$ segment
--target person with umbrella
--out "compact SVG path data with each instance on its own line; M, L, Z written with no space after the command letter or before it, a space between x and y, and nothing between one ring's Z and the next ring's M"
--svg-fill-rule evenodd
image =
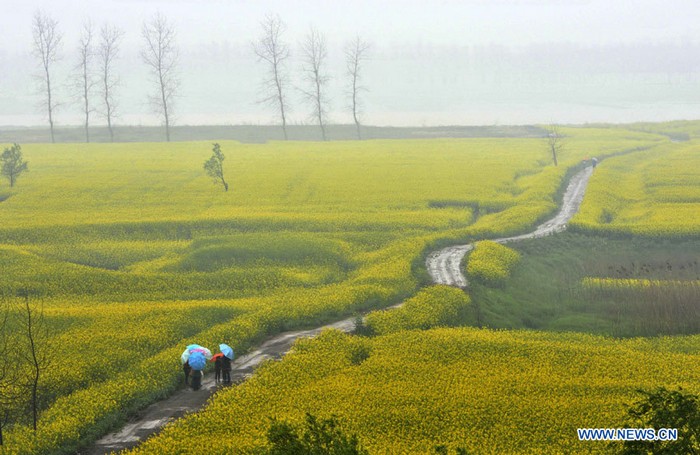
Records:
M202 371L206 364L206 359L205 354L201 352L195 351L190 354L188 361L192 370L190 373L190 385L193 390L197 390L201 387L203 374Z
M227 385L231 383L231 377L230 375L232 367L231 366L231 361L234 357L234 353L232 348L226 344L220 344L219 347L220 350L223 355L221 359L222 361L222 377L223 383Z
M213 356L211 360L214 361L215 369L215 383L219 383L221 380L222 371L223 365L223 357L224 357L223 353L218 353Z
M183 370L185 377L185 385L189 385L189 379L191 368L188 361L190 353L190 349L199 348L200 346L196 344L191 344L186 347L181 356L181 362L183 366Z
M192 344L187 347L181 356L181 361L183 364L183 369L187 372L190 379L190 385L194 390L198 390L201 386L203 374L202 371L206 364L206 360L212 357L211 353L208 349L196 344Z

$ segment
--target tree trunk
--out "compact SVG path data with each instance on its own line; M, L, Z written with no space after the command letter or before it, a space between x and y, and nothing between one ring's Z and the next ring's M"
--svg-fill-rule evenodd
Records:
M166 141L170 143L169 119L167 101L165 93L165 83L162 76L162 72L161 74L159 70L160 87L161 89L161 94L162 104L165 122L166 136Z
M114 137L113 130L110 117L109 110L108 111L107 118L109 134L110 134L110 142L114 142Z
M37 357L37 348L35 342L35 336L32 318L32 312L29 303L29 297L28 294L25 298L25 302L27 314L27 336L30 344L29 346L31 355L32 365L34 371L34 375L32 385L32 393L31 402L32 414L33 430L37 431L38 409L38 387L39 383L41 366Z
M88 143L90 142L89 131L89 95L88 91L89 89L88 85L87 62L83 66L83 84L84 82L83 89L84 104L85 114L85 128L86 142Z
M321 102L321 89L319 81L319 76L317 71L316 73L316 97L317 109L319 125L321 130L322 136L322 141L327 141L326 133L323 118L323 110Z
M38 410L38 402L37 404L38 394L39 369L37 364L32 390L32 404L33 426L33 430L35 431L37 430Z
M359 120L357 116L357 111L356 92L357 94L356 87L356 78L353 78L353 117L356 127L358 140L361 140L360 124Z
M48 104L48 113L50 126L51 142L55 144L53 113L51 90L50 80L48 67L45 68L46 72L47 92Z
M111 121L111 107L109 101L109 87L108 74L106 68L103 77L103 81L105 90L104 91L104 98L106 110L106 118L111 142L114 142L114 138L113 133Z
M286 118L285 113L284 100L282 92L281 81L280 83L278 72L277 64L276 62L274 68L276 87L277 85L278 97L280 108L281 116L284 139L288 141L288 137L286 127Z
M358 102L357 98L360 87L358 87L358 79L360 70L359 65L367 46L361 42L358 35L355 41L352 49L349 54L350 58L349 67L348 71L352 79L352 113L354 122L356 127L357 137L358 141L362 139L361 135L360 122L358 116Z

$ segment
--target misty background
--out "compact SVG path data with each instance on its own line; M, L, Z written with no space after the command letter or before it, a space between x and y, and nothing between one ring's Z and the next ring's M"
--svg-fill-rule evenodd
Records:
M301 84L300 44L312 25L325 34L329 52L330 123L353 123L348 104L343 47L358 34L372 46L361 76L369 91L363 94L363 123L370 125L418 126L657 121L700 118L700 4L697 0L645 1L559 0L523 1L441 1L201 0L101 0L97 1L45 0L5 3L0 51L0 125L46 125L47 117L40 105L44 97L38 75L38 59L32 55L32 17L38 9L57 20L62 39L61 61L54 68L55 93L61 105L55 116L57 127L81 124L81 110L70 87L72 70L78 62L78 40L83 21L90 19L97 30L107 21L125 30L116 71L122 83L116 92L119 103L118 125L156 125L161 122L146 100L154 88L139 54L143 44L141 25L160 10L176 28L181 86L175 106L175 125L277 124L276 111L256 102L263 97L259 89L266 67L258 62L250 44L261 35L260 22L267 13L278 14L288 27L283 38L292 49L288 69L293 87ZM290 124L312 124L310 107L302 103L300 92L291 92ZM98 113L90 122L96 126L104 123Z

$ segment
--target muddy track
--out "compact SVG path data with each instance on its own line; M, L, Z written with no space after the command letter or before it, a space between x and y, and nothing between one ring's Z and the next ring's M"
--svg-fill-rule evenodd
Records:
M588 181L594 169L589 166L575 174L570 180L564 195L560 211L551 219L541 224L533 231L529 233L511 237L493 239L499 243L504 243L541 237L565 230L567 223L578 210L582 201ZM466 244L447 247L429 254L426 260L426 267L434 283L464 288L468 287L468 282L462 271L462 262L465 254L473 249L473 244Z
M154 403L140 412L120 429L101 438L90 447L76 453L93 455L110 453L135 447L149 437L157 433L168 423L181 417L186 413L199 411L211 396L222 386L215 383L212 373L207 374L202 383L202 388L197 391L186 388L180 389L168 398ZM313 337L326 329L335 329L351 333L355 327L355 318L351 317L328 325L309 330L286 332L269 339L252 352L234 361L231 376L234 383L242 382L252 375L255 368L264 361L270 359L278 359L288 352L297 339ZM564 230L568 221L578 211L592 168L588 167L573 176L565 193L561 210L555 217L537 227L533 232L518 236L498 239L494 241L505 243L522 239L540 237ZM434 282L463 288L467 286L467 281L461 271L461 263L465 254L473 248L472 244L448 247L430 254L425 264Z
M153 404L143 410L120 429L101 438L90 447L76 453L93 455L105 454L135 447L148 437L158 432L168 423L181 417L186 413L196 411L202 408L213 393L223 386L215 383L213 374L208 374L203 378L201 390L195 391L185 388L179 390L169 397ZM270 359L278 359L286 353L297 339L317 336L324 329L334 329L349 333L355 329L355 318L350 318L324 326L309 330L286 332L269 339L252 352L235 360L232 365L231 379L233 383L240 383L253 374L254 369L264 361Z

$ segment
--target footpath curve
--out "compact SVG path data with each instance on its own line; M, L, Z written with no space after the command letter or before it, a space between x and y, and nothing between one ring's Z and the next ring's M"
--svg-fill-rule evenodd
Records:
M132 448L138 445L150 436L158 432L168 423L181 417L188 412L194 412L202 408L210 397L222 386L215 383L213 374L208 374L203 378L201 390L195 391L185 387L167 398L152 404L143 410L118 430L106 435L94 443L91 447L77 452L78 454L101 455ZM313 329L281 333L265 342L252 352L235 360L232 365L231 379L233 383L240 383L252 375L255 368L266 360L279 358L289 351L295 341L300 338L307 338L317 336L322 330L334 329L346 332L353 332L356 318L352 317L334 323Z
M578 210L583 199L586 187L593 170L593 166L588 166L575 174L570 180L563 198L562 207L556 216L540 225L532 232L516 236L496 239L494 241L500 243L504 243L541 237L565 230L567 223ZM464 288L468 287L468 282L462 271L461 263L466 253L473 249L474 243L469 244L450 246L429 254L426 260L426 267L434 283Z
M147 407L118 430L104 436L87 449L79 450L76 455L100 455L132 448L158 432L168 423L181 417L188 412L195 412L202 408L210 397L221 387L214 382L213 375L209 374L203 379L201 390L196 391L186 388L180 389L172 395ZM334 323L313 329L287 332L280 334L269 339L252 352L235 360L232 366L231 378L234 383L242 382L252 375L255 368L267 359L278 359L288 352L297 339L317 336L322 330L334 329L346 332L354 332L356 317L351 317ZM582 201L586 186L592 171L592 167L586 167L571 178L564 196L562 207L555 217L537 227L533 232L517 236L498 239L494 241L502 243L545 236L566 229L566 224L577 211ZM426 260L426 267L435 283L465 288L468 283L461 270L461 263L465 254L473 248L473 244L448 247L430 254Z

